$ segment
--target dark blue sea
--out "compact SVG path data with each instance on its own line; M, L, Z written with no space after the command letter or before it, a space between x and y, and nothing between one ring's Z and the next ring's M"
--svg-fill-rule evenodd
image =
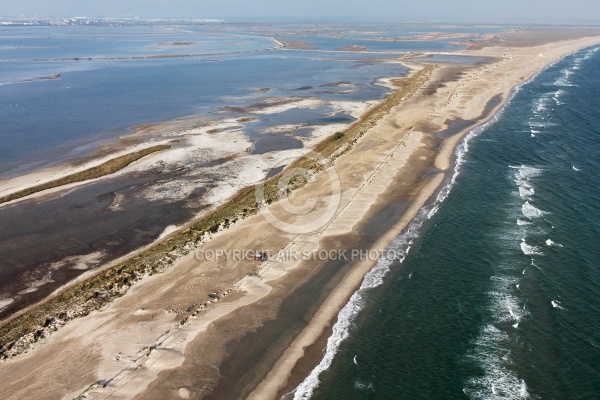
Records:
M405 251L402 260L381 260L340 314L323 360L296 393L296 398L338 399L600 399L600 184L600 115L597 104L600 97L600 50L588 48L555 64L518 89L507 107L489 125L471 132L457 152L457 170L454 178L440 194L437 202L422 210L420 218L391 247Z

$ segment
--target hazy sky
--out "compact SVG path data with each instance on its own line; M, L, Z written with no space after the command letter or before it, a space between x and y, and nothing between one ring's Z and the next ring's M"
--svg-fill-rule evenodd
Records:
M109 16L129 16L176 17L185 16L205 18L216 17L259 16L273 17L286 16L357 17L399 19L488 20L579 21L600 22L600 0L296 0L292 1L274 0L15 0L1 0L0 15Z

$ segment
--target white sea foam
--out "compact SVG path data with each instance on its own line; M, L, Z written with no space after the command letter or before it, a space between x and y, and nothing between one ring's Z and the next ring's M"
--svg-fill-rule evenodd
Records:
M506 361L509 355L509 350L498 346L498 343L506 341L510 339L508 334L500 330L493 325L489 324L483 327L478 338L475 342L475 352L470 356L480 365L484 372L484 376L470 379L467 383L463 391L470 399L503 399L509 400L526 399L530 397L525 382L517 377L515 373L505 367Z
M567 69L563 69L561 72L563 73L563 76L558 78L554 83L555 86L564 87L569 87L574 86L569 80L569 76L571 73Z
M591 49L587 52L583 58L584 60L588 60L592 58L598 51L600 48L596 47L596 48Z
M564 87L569 87L576 86L569 80L570 76L575 74L575 70L580 68L574 68L579 66L577 61L578 61L576 58L573 66L572 69L566 68L562 69L561 72L563 76L558 78L554 83L555 86Z
M372 382L364 382L360 380L356 380L354 383L354 387L357 389L365 391L374 391L374 386Z
M522 226L528 225L532 225L532 222L525 220L521 219L517 219L517 225Z
M546 212L541 210L534 206L528 201L526 201L522 206L522 212L524 216L530 219L539 218L546 214Z
M541 121L539 119L529 120L528 124L530 127L530 129L538 128L539 129L547 127L556 126L558 125L556 124L551 122ZM544 116L539 118L544 119Z
M578 172L582 170L581 169L576 167L573 165L572 164L572 168L573 170Z
M427 217L427 219L431 219L432 216L436 214L439 209L439 205L435 205L428 214Z
M561 105L563 104L560 100L560 99L565 92L563 89L560 89L556 91L553 97L554 100L557 105Z
M551 240L552 239L547 239L546 241L546 245L548 246L563 247L563 245L559 243L557 243Z
M545 110L546 110L546 99L543 97L541 97L537 102L537 111L539 112Z
M520 197L524 199L528 199L536 193L533 186L529 180L540 175L544 171L541 169L525 165L521 165L518 170L515 174L515 181L518 187Z
M543 169L525 165L521 165L518 169L518 178L528 179L530 178L537 177L541 175L543 171Z
M557 300L552 300L551 303L554 308L559 308L557 309L565 310L565 308L563 308Z
M513 286L519 286L519 280L513 274L518 271L516 265L505 265L500 267L498 272L491 279L493 285L492 289L488 294L491 299L489 306L495 322L519 322L527 313L519 304L519 299L512 294L514 293Z
M518 265L499 265L498 272L492 278L492 284L493 290L488 293L490 300L488 307L491 313L492 321L483 326L469 353L469 358L476 361L484 372L483 376L475 377L467 381L463 391L470 399L525 399L529 397L525 382L517 377L507 366L510 361L510 346L503 345L511 341L511 331L499 328L503 324L510 323L513 329L517 329L521 320L527 316L527 312L520 305L519 299L514 295L514 287L520 289L519 281L514 275L517 271Z
M488 293L492 299L489 307L495 322L518 322L526 316L526 312L519 306L519 302L517 298L509 293L509 292L514 284L515 280L514 280L508 285L503 285L496 290Z
M535 191L534 188L524 185L521 187L519 187L519 191L520 197L524 198L528 198L534 195Z
M525 238L523 238L520 244L520 245L522 252L526 255L543 255L540 248L536 246L530 245L526 243Z

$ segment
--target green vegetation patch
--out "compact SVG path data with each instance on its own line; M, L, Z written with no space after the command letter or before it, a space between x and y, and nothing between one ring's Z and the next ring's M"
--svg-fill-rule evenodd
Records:
M102 164L64 177L53 181L30 187L8 195L0 197L0 204L14 200L49 189L55 188L74 183L93 179L114 173L124 168L130 164L152 153L168 149L171 145L158 145L135 152L131 153L109 160Z

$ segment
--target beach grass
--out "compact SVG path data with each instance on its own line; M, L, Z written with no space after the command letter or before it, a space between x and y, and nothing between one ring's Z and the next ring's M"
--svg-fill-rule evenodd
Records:
M54 180L41 184L29 187L2 197L0 197L0 204L21 198L46 190L56 188L70 184L98 178L112 174L126 167L132 163L150 154L168 149L172 146L168 145L157 145L124 155L107 161L97 166Z

